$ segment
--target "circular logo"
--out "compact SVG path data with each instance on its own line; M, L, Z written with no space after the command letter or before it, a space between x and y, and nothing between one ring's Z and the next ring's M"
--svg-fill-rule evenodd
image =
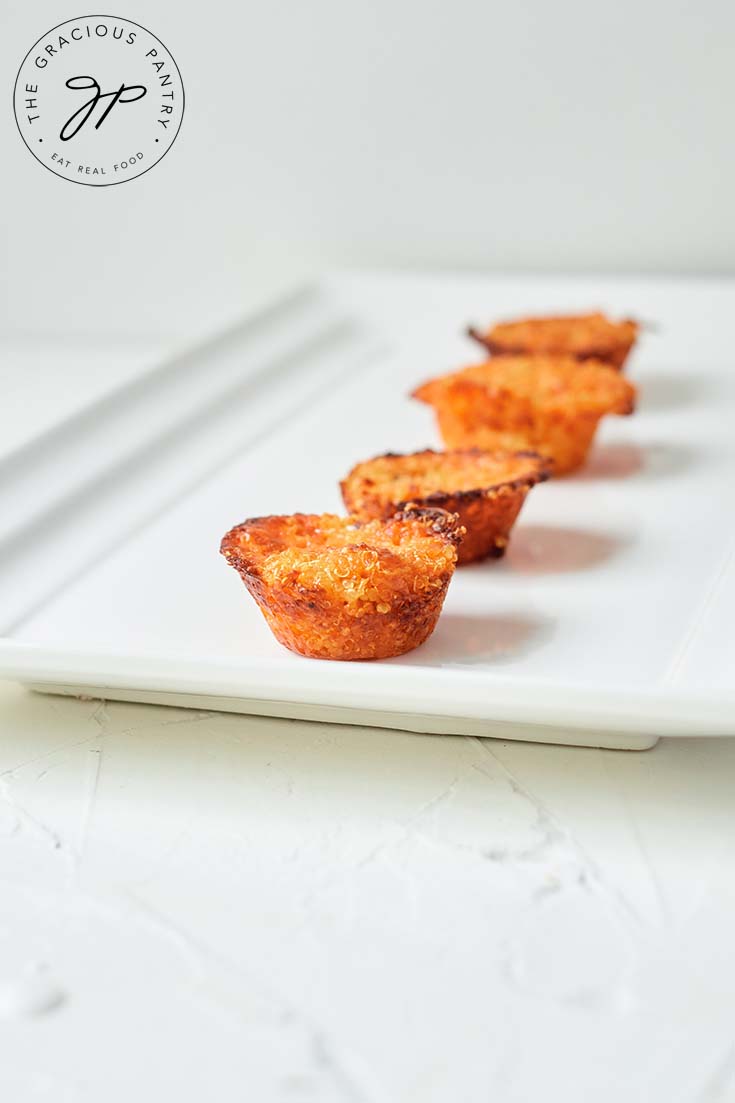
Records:
M14 89L14 113L23 140L36 159L56 175L83 185L105 186L126 182L145 173L164 157L178 134L184 112L184 92L181 76L172 55L159 39L135 22L117 17L94 15L66 21L43 35L30 50L20 66Z

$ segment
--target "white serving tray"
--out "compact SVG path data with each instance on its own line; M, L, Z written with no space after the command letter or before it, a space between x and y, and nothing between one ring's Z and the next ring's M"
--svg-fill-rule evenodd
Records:
M735 735L732 629L735 612L735 436L732 430L735 369L728 341L735 309L734 282L568 280L341 274L301 291L89 407L0 463L0 674L43 690L342 722L388 725L413 731L482 735L616 747L648 747L661 735ZM423 648L393 661L342 664L300 659L277 645L240 580L217 553L220 536L247 516L279 512L341 510L337 482L356 461L381 452L439 444L430 409L406 397L416 382L478 358L477 350L462 333L466 324L521 313L598 307L655 321L629 366L643 396L636 417L604 422L590 467L581 475L539 486L529 496L506 559L462 569L455 575L437 631Z

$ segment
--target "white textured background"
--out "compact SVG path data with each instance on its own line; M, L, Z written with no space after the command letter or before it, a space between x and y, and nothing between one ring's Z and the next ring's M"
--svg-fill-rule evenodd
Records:
M213 324L290 272L329 262L430 264L491 269L733 271L735 224L731 211L735 174L735 145L732 141L734 7L725 0L623 0L601 5L572 0L453 0L328 0L177 4L170 0L129 0L111 12L144 23L172 49L188 93L185 122L174 148L157 170L125 186L94 190L62 182L36 164L19 138L9 104L14 73L30 45L53 24L84 13L81 5L5 0L0 45L8 105L1 115L7 264L3 265L5 328L20 332L172 333Z

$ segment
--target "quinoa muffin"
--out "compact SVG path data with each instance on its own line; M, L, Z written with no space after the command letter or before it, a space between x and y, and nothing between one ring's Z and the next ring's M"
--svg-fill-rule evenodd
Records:
M457 560L457 547L464 531L457 516L438 509L401 513L388 520L361 521L329 514L273 516L247 520L224 535L220 549L228 563L238 571L276 638L287 648L307 657L341 660L377 659L400 655L421 645L435 628Z
M614 321L600 312L581 315L534 317L498 323L485 332L470 328L467 332L493 355L566 355L578 360L599 359L621 370L636 341L640 327L636 321L629 319Z
M553 460L553 475L570 473L585 462L600 419L607 414L628 415L634 411L636 388L609 365L593 360L581 362L569 357L537 356L497 356L488 361L428 381L412 392L414 397L434 407L443 441L449 449L478 448L487 451L502 449L513 451L532 450Z
M357 464L340 484L343 498L349 512L360 519L387 518L399 511L435 507L457 514L466 531L457 551L459 564L503 555L512 529L528 492L537 483L549 477L550 467L543 457L530 451L509 452L505 451L485 452L475 449L438 452L429 450L403 455L389 453Z

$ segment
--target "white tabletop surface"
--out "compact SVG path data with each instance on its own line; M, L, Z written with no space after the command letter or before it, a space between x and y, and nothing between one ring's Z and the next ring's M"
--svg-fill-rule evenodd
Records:
M676 739L641 754L490 741L47 697L0 685L0 1098L12 1102L242 1101L247 1103L518 1103L547 1098L572 1103L727 1103L735 1098L735 800L735 740ZM86 342L14 343L3 344L0 452L8 451L91 393L140 368L162 345L134 341L111 350Z

